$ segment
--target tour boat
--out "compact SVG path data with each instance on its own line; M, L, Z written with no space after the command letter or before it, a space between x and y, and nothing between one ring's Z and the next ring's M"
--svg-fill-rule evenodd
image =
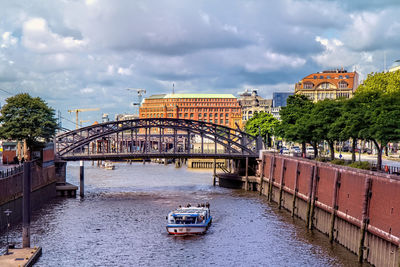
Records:
M106 161L104 164L104 168L107 170L113 170L115 169L115 165L110 161Z
M180 207L175 210L170 212L167 217L168 222L166 228L168 233L174 235L182 235L201 234L205 233L211 224L212 218L210 213L209 204L198 205L198 207L193 207L189 205L186 207Z

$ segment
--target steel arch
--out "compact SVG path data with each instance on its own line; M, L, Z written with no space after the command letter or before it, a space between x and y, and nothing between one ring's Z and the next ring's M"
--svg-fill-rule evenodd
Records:
M68 154L88 145L88 153L89 151L89 144L94 141L99 140L105 137L117 134L117 142L118 140L118 133L122 133L127 131L131 131L131 139L125 139L132 142L133 137L132 132L139 129L146 129L145 142L152 139L159 138L169 137L174 139L174 148L177 144L176 142L177 136L183 135L182 131L187 133L188 135L193 134L199 135L203 138L210 139L223 146L229 155L255 156L262 147L262 143L261 139L248 134L239 130L211 123L191 120L163 118L156 118L152 119L139 119L119 121L115 121L93 125L64 133L58 134L55 139L56 155L60 158L65 158ZM174 129L174 135L165 135L163 130L163 136L161 134L161 129ZM151 134L147 135L147 129L158 128L160 132L155 134ZM197 153L192 156L206 156L207 153ZM141 156L150 156L146 149ZM135 135L136 141L138 140L136 133ZM144 135L138 136L143 139Z

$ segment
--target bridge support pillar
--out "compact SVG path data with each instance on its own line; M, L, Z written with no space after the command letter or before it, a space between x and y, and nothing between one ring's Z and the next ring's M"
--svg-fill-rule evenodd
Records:
M83 198L84 196L84 163L81 159L80 164L80 197Z
M23 215L22 244L23 248L29 248L30 246L30 232L31 210L31 162L24 162L23 183Z
M213 168L213 186L217 185L216 184L216 160L214 157Z

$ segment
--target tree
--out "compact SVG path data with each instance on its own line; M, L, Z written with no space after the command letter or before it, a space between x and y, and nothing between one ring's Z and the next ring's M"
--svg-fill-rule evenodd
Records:
M336 128L335 123L337 119L341 116L343 102L339 100L326 99L321 101L317 102L312 110L310 123L314 125L312 134L315 140L324 140L328 143L330 150L330 157L332 161L335 158L334 149L334 142L339 140L340 136L340 131Z
M246 122L245 127L245 131L250 134L257 136L260 133L264 140L264 142L270 144L270 139L275 127L279 123L277 119L273 117L274 116L270 114L265 112L259 112L261 113L256 113L253 117Z
M298 142L302 144L302 152L305 156L306 143L311 143L314 147L314 152L316 142L310 130L313 125L310 122L310 115L314 105L315 104L304 95L294 95L288 97L286 107L283 107L280 112L281 122L277 130L278 135L279 135L285 139L295 142Z
M36 147L41 145L45 141L49 141L54 136L57 126L56 120L54 116L54 110L47 105L41 98L37 97L33 98L28 93L22 93L6 99L6 104L1 108L0 123L2 123L0 130L0 137L5 139L20 140L26 140L28 148L32 151Z

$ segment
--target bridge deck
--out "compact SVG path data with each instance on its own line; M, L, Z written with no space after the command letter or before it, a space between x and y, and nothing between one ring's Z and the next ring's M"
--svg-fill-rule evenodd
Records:
M126 159L151 158L205 158L228 159L239 159L248 157L251 158L255 158L259 156L255 154L237 154L221 153L207 154L187 153L181 152L179 153L115 153L93 154L82 154L64 155L59 158L62 160L68 161L89 160L122 160Z

